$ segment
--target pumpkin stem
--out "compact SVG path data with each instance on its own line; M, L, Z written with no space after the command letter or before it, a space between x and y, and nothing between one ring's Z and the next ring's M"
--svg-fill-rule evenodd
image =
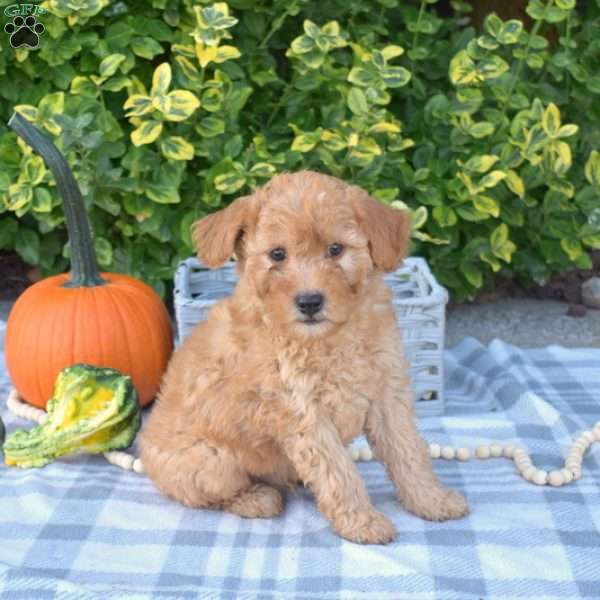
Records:
M55 177L57 187L62 197L66 224L71 252L71 268L70 279L62 285L65 287L92 287L102 285L106 283L100 274L88 219L80 190L76 182L65 158L48 137L42 133L19 114L14 112L7 125L36 152L40 155Z

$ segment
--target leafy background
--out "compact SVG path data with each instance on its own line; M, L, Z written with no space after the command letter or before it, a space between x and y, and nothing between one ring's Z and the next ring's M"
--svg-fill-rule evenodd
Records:
M60 201L52 177L41 162L4 126L14 108L54 137L67 156L80 185L94 229L96 249L103 269L133 273L164 293L178 260L192 253L188 228L196 218L220 208L284 170L315 168L361 185L382 201L413 210L415 254L427 256L438 278L457 300L473 297L477 290L493 286L496 274L538 284L567 267L590 268L589 250L600 246L600 0L531 0L526 8L528 29L518 20L488 15L480 32L469 25L470 4L456 0L443 17L435 0L328 0L232 0L228 3L179 1L47 0L41 20L46 27L39 50L11 49L6 35L0 41L0 249L15 249L26 262L40 266L45 274L67 270L69 252Z

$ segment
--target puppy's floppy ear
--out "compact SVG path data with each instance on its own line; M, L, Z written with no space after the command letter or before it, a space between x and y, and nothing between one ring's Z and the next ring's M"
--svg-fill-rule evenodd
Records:
M238 260L243 260L244 234L254 225L258 212L258 204L255 196L245 196L237 199L224 209L206 216L192 225L192 239L197 251L198 257L202 263L212 268L222 266L235 252Z
M386 205L372 198L361 188L351 187L351 198L355 214L360 227L369 240L369 245L373 262L377 268L385 272L390 272L395 270L407 253L410 239L411 227L411 217L409 212L396 209Z

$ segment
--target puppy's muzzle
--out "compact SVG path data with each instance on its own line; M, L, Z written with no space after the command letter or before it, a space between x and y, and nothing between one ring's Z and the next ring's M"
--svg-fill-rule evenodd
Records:
M324 298L322 294L318 293L308 293L304 294L300 294L295 298L295 302L300 312L310 318L317 314L322 309L324 302Z

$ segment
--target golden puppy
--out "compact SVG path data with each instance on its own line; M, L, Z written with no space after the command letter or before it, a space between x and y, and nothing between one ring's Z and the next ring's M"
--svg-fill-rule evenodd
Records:
M319 508L340 536L359 543L387 543L395 537L395 526L372 506L366 488L345 446L364 431L375 454L385 466L397 490L398 498L407 510L428 520L460 518L469 512L464 497L443 487L433 473L427 445L416 432L413 398L388 287L382 282L382 273L396 269L406 252L410 227L408 215L371 199L363 190L326 175L307 171L279 175L252 195L240 198L226 208L195 223L193 236L201 261L216 268L236 254L240 279L233 296L214 305L207 320L197 326L171 360L156 404L141 435L141 458L150 477L161 491L190 507L219 508L244 517L275 517L283 508L281 489L301 481L315 493Z

